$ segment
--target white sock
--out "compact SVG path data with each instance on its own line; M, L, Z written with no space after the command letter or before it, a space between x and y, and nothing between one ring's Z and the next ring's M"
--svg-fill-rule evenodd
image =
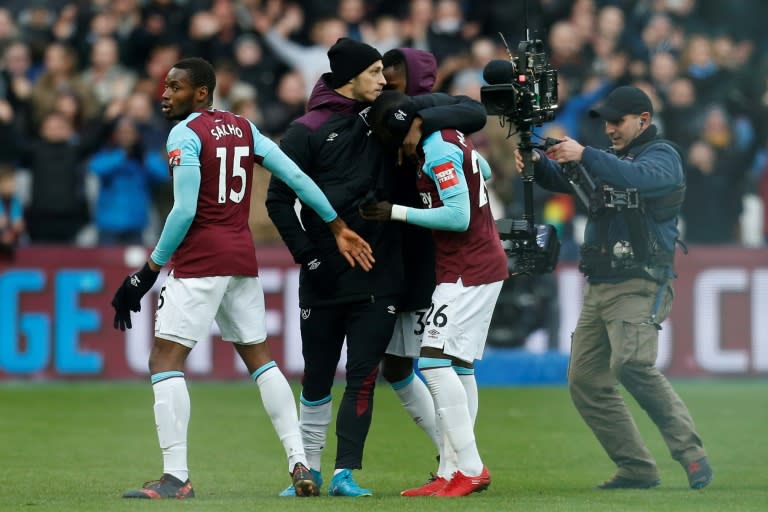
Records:
M423 371L436 405L436 412L438 423L438 427L448 439L458 459L458 469L468 476L478 475L482 472L483 464L477 449L472 422L468 407L466 393L458 377L451 367L436 367L427 369Z
M441 442L436 423L434 402L428 388L425 383L412 372L406 379L391 384L401 403L416 424L425 431L435 445L439 454Z
M450 480L453 474L458 468L458 458L454 449L453 449L447 436L442 436L441 443L440 457L437 475L446 479L446 480Z
M473 425L473 427L476 421L479 406L478 389L474 373L474 369L453 366L465 390L467 396L468 408Z
M288 472L291 473L296 463L308 464L300 432L295 400L290 386L282 373L273 360L251 374L259 388L264 407L270 418L274 428L285 450L288 460Z
M185 483L189 477L187 461L187 434L191 408L190 399L183 372L175 371L155 374L151 376L154 395L154 413L159 443L163 456L163 473L170 474Z
M325 445L328 428L331 422L332 416L332 403L330 395L324 399L314 402L308 402L302 397L300 405L300 428L309 468L320 471L322 451Z

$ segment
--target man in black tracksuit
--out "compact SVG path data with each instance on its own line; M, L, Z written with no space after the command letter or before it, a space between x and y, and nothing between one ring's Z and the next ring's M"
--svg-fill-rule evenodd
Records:
M295 193L277 178L271 179L267 200L268 212L297 263L302 264L299 290L303 355L305 366L300 412L303 440L311 468L319 478L320 458L332 412L330 393L345 336L347 344L346 387L337 416L337 441L336 471L329 487L329 496L363 496L372 494L356 484L349 470L362 468L362 452L371 421L373 392L380 362L393 330L399 300L404 288L401 227L390 223L367 222L360 218L358 208L363 202L395 198L396 176L391 170L396 164L396 157L387 153L370 134L365 115L385 84L380 54L366 44L342 38L328 52L332 71L318 81L308 103L308 113L291 125L281 141L281 148L318 184L341 217L372 246L376 263L370 272L348 267L336 254L333 238L321 219L308 208L301 208L301 224L295 213ZM418 104L425 134L462 122L464 131L471 132L481 129L486 121L485 110L480 103L439 94L420 97Z

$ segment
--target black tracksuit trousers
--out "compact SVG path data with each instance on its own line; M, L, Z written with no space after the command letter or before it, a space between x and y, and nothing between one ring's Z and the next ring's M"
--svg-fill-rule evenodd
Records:
M301 310L301 320L302 350L305 364L302 395L308 401L321 400L330 394L345 337L347 343L346 386L337 415L336 426L337 443L336 468L361 469L364 444L371 424L374 390L380 362L391 338L396 318L395 299L379 298L371 302L338 305Z

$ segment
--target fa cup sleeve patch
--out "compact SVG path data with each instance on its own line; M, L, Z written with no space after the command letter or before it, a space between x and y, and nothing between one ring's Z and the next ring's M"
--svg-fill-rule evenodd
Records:
M458 184L459 181L457 173L452 162L449 161L433 167L432 171L433 171L438 185L441 190L444 190Z
M181 149L180 148L172 150L168 154L169 162L169 166L174 167L180 165L181 159Z

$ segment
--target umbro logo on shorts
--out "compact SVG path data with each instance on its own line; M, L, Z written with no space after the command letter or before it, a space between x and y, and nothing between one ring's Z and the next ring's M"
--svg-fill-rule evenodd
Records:
M301 318L305 320L309 318L311 313L311 309L307 308L307 309L302 308L301 311Z

